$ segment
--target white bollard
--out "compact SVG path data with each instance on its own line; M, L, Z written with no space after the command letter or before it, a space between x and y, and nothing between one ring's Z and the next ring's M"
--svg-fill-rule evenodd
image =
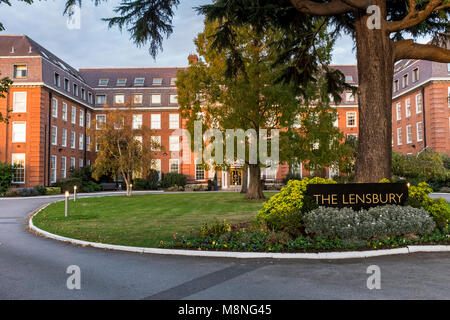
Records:
M77 186L74 186L74 202L76 202L77 198Z
M70 195L68 191L66 191L65 194L65 217L68 217L69 211L69 197Z

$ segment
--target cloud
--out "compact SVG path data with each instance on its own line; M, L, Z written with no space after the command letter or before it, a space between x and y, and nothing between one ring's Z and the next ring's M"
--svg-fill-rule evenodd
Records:
M210 0L181 1L174 18L174 33L163 44L163 52L160 52L155 60L149 55L148 47L137 47L130 39L129 33L125 30L121 33L117 28L108 29L107 23L100 19L115 15L113 10L120 0L111 0L96 7L89 1L84 0L81 12L81 30L70 30L67 26L67 17L63 15L65 0L34 2L31 6L17 1L12 2L13 6L0 5L2 13L1 21L5 26L7 30L1 33L16 34L25 34L76 68L85 67L141 67L164 66L187 66L187 55L196 49L193 40L203 27L203 17L197 14L193 8L202 4L210 3ZM337 41L332 63L355 63L351 39L343 38Z

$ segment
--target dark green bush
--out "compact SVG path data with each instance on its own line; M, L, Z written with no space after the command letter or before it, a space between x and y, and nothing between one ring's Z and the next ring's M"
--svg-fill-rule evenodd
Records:
M47 189L46 187L41 185L38 185L34 187L39 193L41 195L46 195L47 193Z
M147 190L157 190L160 186L160 181L159 172L155 170L151 169L145 180L147 181Z
M82 180L78 178L73 178L68 179L61 179L56 182L56 186L60 188L61 188L61 192L64 193L67 191L71 193L73 193L74 189L74 186L77 186L78 192L81 192Z
M149 190L149 185L147 181L143 179L139 178L134 180L133 187L134 190Z
M13 166L9 164L0 162L0 196L4 195L5 193L11 185L13 177L14 171L15 171L14 166Z
M163 176L161 183L162 188L167 188L175 186L175 185L185 187L187 182L187 179L185 175L176 173L168 173Z
M283 185L287 185L287 183L291 180L302 180L302 178L300 174L288 173L284 179L282 181Z

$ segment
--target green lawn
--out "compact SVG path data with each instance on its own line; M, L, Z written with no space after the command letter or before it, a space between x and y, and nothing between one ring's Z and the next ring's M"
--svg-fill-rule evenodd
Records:
M64 202L59 202L51 205L35 217L33 221L36 226L46 231L67 237L96 242L129 246L152 247L157 247L160 241L173 239L174 234L185 234L192 230L197 231L205 221L212 222L216 218L220 220L226 219L229 223L235 223L253 220L257 212L261 207L262 201L248 201L239 193L187 193L185 194L163 194L137 195L130 198L124 197L113 197L78 199L76 203L70 200L70 213L68 218L64 218ZM275 193L266 193L266 198L271 196Z

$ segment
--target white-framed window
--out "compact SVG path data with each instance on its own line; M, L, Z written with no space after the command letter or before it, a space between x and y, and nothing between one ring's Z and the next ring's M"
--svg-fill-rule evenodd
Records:
M72 106L71 109L71 122L72 124L76 124L76 116L77 110L75 106Z
M27 78L27 65L14 65L13 70L13 74L14 78L18 79L22 79Z
M62 105L62 119L63 121L67 121L68 113L68 107L67 103L63 102Z
M72 149L76 149L76 133L72 131L71 134L71 147Z
M397 145L400 145L398 146L402 145L402 128L397 128Z
M411 125L407 125L406 127L407 139L407 144L411 144L412 142L412 127Z
M409 76L410 75L406 74L402 77L402 84L403 88L407 87L409 83Z
M58 87L62 86L61 85L61 78L59 74L55 72L54 75L54 85Z
M197 181L200 181L205 180L205 171L203 166L202 163L198 163L198 160L195 160L195 176Z
M418 114L422 112L422 96L419 92L419 94L417 94L415 98L416 106L416 114Z
M415 82L419 81L419 68L415 68L413 71L413 82Z
M57 118L58 116L58 100L55 98L53 98L52 101L52 117Z
M84 134L81 134L80 132L79 137L79 150L83 150L84 148Z
M73 92L75 96L78 96L79 94L78 85L74 83L73 86Z
M171 129L175 130L180 128L180 119L179 114L170 114L169 117L169 129Z
M170 136L169 139L169 151L174 152L179 152L180 150L180 137L178 136Z
M86 114L86 122L87 128L91 128L91 115L88 111Z
M135 78L134 82L134 86L144 86L145 80L145 78Z
M151 151L161 151L161 136L152 136L151 139L152 143L151 147Z
M81 96L82 100L86 100L86 92L84 88L81 88Z
M87 163L87 167L90 167L91 165L91 160L88 159L86 165Z
M132 129L141 129L143 124L143 115L141 114L134 114L132 118Z
M346 134L346 140L354 139L358 139L358 135L356 134Z
M346 92L346 101L349 102L354 102L356 101L355 96L353 93L354 92Z
M401 120L401 103L397 103L396 106L396 116L397 120Z
M96 104L99 105L104 105L106 102L106 95L104 94L97 94L96 97Z
M88 136L86 138L86 149L89 153L91 150L90 146L91 144L91 138L92 137Z
M171 78L170 83L171 86L175 86L176 84L177 78Z
M26 113L27 111L27 92L14 92L13 97L13 113Z
M133 104L136 105L142 105L143 103L143 94L134 94L133 97Z
M351 111L346 113L346 117L347 127L356 127L357 125L357 113L355 111Z
M99 81L98 85L101 86L107 86L109 82L109 79L99 79Z
M79 160L79 168L83 168L84 166L84 161L81 157Z
M96 129L98 130L102 128L106 123L106 115L102 114L98 114L100 115L96 115Z
M93 94L90 92L88 92L88 103L91 104L93 103Z
M397 92L399 89L399 80L395 80L394 83L394 92Z
M65 78L64 81L64 87L65 91L70 92L70 83L69 79Z
M422 122L418 122L417 124L416 122L416 129L417 137L417 141L419 142L423 141L423 127Z
M56 126L52 126L52 130L51 141L52 145L56 146L57 144L57 134L58 128Z
M71 157L70 166L71 169L75 169L76 165L76 159L73 157Z
M178 159L170 159L169 162L169 169L170 173L179 173L180 171L180 164L179 166L180 160Z
M352 75L345 75L345 82L347 83L351 83L353 82L353 78Z
M61 159L61 177L62 179L66 179L67 177L67 158L64 156L62 156Z
M153 85L156 85L161 86L163 81L163 79L161 78L153 78Z
M124 104L125 102L125 95L123 94L117 94L114 96L114 100L115 104Z
M51 183L56 183L57 179L57 156L53 155L51 157L51 165L50 169L51 175Z
M25 182L25 159L26 155L24 153L20 154L16 153L12 153L12 160L11 164L15 166L15 170L12 182L18 184L24 184Z
M151 169L157 171L159 176L159 179L161 179L161 159L154 159L152 162Z
M161 129L161 114L151 114L151 129L157 130Z
M170 94L169 96L169 100L170 104L178 104L178 95L176 94Z
M79 125L82 127L84 127L84 112L83 110L79 110Z
M25 143L26 141L26 122L13 122L12 127L12 142L15 143Z
M67 129L63 128L62 131L62 147L67 147Z
M151 104L153 105L157 105L161 104L161 94L152 94L151 97Z
M405 102L405 112L406 118L410 117L411 115L411 100L408 98Z
M119 86L126 86L127 82L127 79L125 78L119 78L118 80L117 78L117 82L116 85Z

